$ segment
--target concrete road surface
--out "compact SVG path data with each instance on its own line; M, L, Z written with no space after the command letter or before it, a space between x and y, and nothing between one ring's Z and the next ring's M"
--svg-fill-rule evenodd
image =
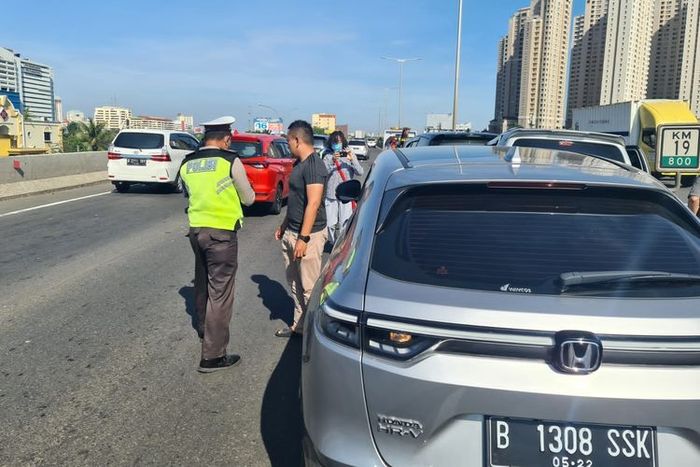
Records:
M275 338L274 331L292 318L293 305L285 286L281 254L272 234L283 217L267 215L253 208L239 237L239 261L230 350L242 355L242 364L233 369L209 375L197 374L200 344L192 325L193 301L193 256L185 235L187 224L182 196L144 187L125 194L113 193L111 185L106 184L0 203L0 439L0 465L299 465L302 424L299 402L300 341Z

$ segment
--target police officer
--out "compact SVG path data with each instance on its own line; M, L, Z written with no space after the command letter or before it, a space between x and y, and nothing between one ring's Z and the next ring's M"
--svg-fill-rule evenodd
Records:
M237 268L237 232L242 225L243 217L241 204L250 205L254 202L255 194L247 178L243 165L235 152L229 150L231 139L231 124L236 121L234 117L223 117L203 124L205 131L202 147L184 158L179 174L189 196L188 214L190 227L189 237L195 258L195 296L198 327L198 333L202 341L201 356L198 372L207 373L231 367L240 361L240 355L226 354L229 340L229 326L233 307L235 275Z

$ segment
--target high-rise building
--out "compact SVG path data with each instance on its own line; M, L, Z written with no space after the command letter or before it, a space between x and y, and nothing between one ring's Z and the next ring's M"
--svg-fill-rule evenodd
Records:
M700 2L691 0L688 0L686 5L685 14L686 19L683 37L684 41L683 48L684 52L683 59L683 64L681 68L681 74L679 98L688 101L691 109L698 116L700 116Z
M647 94L651 48L654 24L654 12L655 0L612 0L608 6L605 49L600 104L604 105L637 100L645 98Z
M681 99L689 102L692 110L700 116L700 41L700 2L691 0L657 0L654 16L654 31L652 42L649 70L648 97L659 99Z
M524 42L525 24L530 14L530 8L521 8L509 19L508 32L499 42L498 51L498 61L496 99L494 118L490 126L493 131L502 132L507 126L517 124L519 113Z
M57 121L54 109L54 86L53 71L49 66L38 63L24 57L10 49L0 47L0 93L9 97L20 110L29 114L29 120L51 122Z
M330 133L336 130L336 116L333 114L317 113L312 115L312 126L315 127L325 129L326 133Z
M96 107L94 113L94 121L96 124L101 123L105 125L105 128L119 130L125 127L127 123L132 117L131 109L111 106L102 106L100 107Z
M523 36L523 53L520 86L520 98L518 124L523 127L546 128L563 128L565 121L566 80L568 68L569 38L572 10L572 0L532 0L527 19L525 20Z
M60 97L56 96L54 100L54 114L57 122L63 122L64 120L63 109L62 99Z
M607 16L609 0L587 0L584 15L575 18L574 38L572 47L567 106L567 127L571 117L572 109L599 105L601 96L601 86L604 62L607 24Z

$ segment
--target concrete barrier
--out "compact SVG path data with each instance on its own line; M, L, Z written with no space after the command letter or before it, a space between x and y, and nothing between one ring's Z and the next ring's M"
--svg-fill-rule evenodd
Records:
M5 184L38 180L51 178L100 172L106 172L107 166L107 154L105 150L95 152L61 153L46 155L13 156L0 158L0 184ZM19 163L19 167L15 167L16 161Z

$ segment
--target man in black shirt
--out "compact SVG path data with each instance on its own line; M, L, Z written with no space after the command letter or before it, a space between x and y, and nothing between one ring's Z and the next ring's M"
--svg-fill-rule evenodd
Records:
M327 239L326 214L323 202L326 180L328 175L323 161L316 154L313 145L313 129L308 122L298 120L289 125L287 138L292 154L297 160L290 178L290 188L288 197L287 214L282 224L275 233L275 238L281 241L286 270L286 274L295 306L293 323L290 327L277 330L276 337L289 337L302 332L303 320L312 290L320 275L323 251Z

